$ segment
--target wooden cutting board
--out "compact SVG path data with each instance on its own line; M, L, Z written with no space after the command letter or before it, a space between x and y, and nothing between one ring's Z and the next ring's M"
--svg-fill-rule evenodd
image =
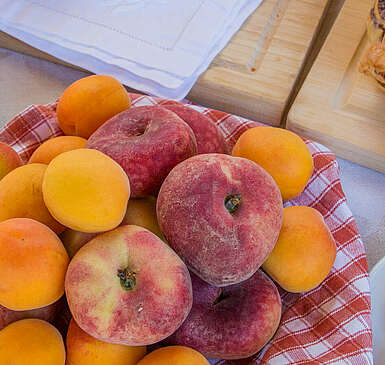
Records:
M200 104L274 125L280 125L291 92L313 38L329 0L264 0L263 4L249 18L227 46L215 59L208 70L202 75L188 96L190 100ZM56 62L62 62L23 43L0 32L0 46Z
M345 4L300 91L289 113L287 123L288 128L302 135L318 141L329 147L339 156L380 171L385 172L385 93L378 88L374 80L358 72L359 63L369 44L366 34L366 21L372 4L372 0L346 0Z

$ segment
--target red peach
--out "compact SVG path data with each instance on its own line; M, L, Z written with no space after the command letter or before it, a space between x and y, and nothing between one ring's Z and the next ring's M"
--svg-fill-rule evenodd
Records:
M277 240L282 222L282 201L280 191L271 176L257 164L251 161L222 154L203 154L191 158L181 163L172 170L164 182L159 193L157 204L158 221L168 243L181 257L192 271L204 280L215 286L224 286L241 282L252 276L262 264L272 250Z
M194 301L189 315L180 328L165 341L169 343L193 348L210 358L233 359L247 358L257 352L272 338L278 327L281 315L281 300L277 289L273 282L260 269L249 279L241 283L222 288L215 287L206 283L193 274L191 275Z
M90 335L102 341L131 346L137 346L153 344L171 335L182 323L190 311L192 303L192 293L190 275L184 263L161 239L151 232L139 226L126 225L96 237L80 249L71 261L66 275L65 286L68 304L74 319L81 328Z
M86 148L96 149L108 155L122 166L129 178L131 187L131 197L141 197L151 195L156 195L163 181L172 168L182 161L196 154L197 149L195 136L191 128L174 113L158 106L143 106L130 109L119 114L108 121L89 137Z
M197 154L212 153L227 153L227 146L224 137L216 126L209 117L190 107L182 105L164 105L166 109L170 110L176 114L190 126L195 135L197 143Z

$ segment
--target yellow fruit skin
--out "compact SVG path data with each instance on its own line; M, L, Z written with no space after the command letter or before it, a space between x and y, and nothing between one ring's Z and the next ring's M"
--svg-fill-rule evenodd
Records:
M238 140L232 152L233 156L242 157L252 160L261 166L273 177L281 192L284 202L297 196L302 192L311 176L313 169L313 161L312 156L307 146L299 136L292 132L284 129L269 127L255 127L244 132Z
M0 365L64 365L66 357L64 344L62 337L57 329L47 322L37 319L25 319L12 323L0 331Z
M103 342L92 337L82 330L72 318L71 320L66 338L67 350L67 358L66 365L136 365L139 360L143 358L146 353L146 346L133 347Z
M50 212L61 224L74 230L90 233L107 231L115 228L120 224L126 212L127 204L130 194L130 187L127 175L116 162L106 155L96 150L88 149L78 149L62 153L51 161L46 171L43 182L43 195L45 203Z
M262 266L266 273L271 277L285 290L296 293L309 291L319 285L328 275L334 263L336 255L336 245L332 235L327 227L321 214L313 208L302 206L284 208L283 223L278 240L271 254Z

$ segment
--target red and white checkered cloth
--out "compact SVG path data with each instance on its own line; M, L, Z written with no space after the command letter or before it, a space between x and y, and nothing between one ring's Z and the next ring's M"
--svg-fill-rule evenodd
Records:
M314 160L314 172L304 192L298 197L285 204L285 206L296 205L310 206L321 212L337 243L338 251L333 269L322 285L304 294L293 294L282 291L283 313L281 324L273 339L260 353L245 361L212 361L212 364L222 365L261 364L351 364L357 365L372 364L372 339L370 315L370 295L367 263L364 247L359 235L355 221L347 204L341 185L338 166L335 156L328 149L317 143L306 140ZM0 140L11 145L26 162L33 151L45 140L62 134L56 120L56 103L44 106L36 105L30 107L18 115L0 131ZM245 130L261 124L221 112L197 106L190 106L209 116L225 136L231 150L237 139ZM176 102L131 93L133 106L145 105L168 104Z

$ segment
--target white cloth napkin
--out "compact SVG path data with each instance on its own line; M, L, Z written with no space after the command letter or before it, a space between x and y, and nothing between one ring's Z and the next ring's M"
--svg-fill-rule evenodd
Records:
M0 0L0 29L29 44L68 62L99 74L108 74L117 78L126 85L150 94L167 98L180 99L185 97L201 73L205 71L213 59L228 42L245 20L260 4L263 0L64 0Z

